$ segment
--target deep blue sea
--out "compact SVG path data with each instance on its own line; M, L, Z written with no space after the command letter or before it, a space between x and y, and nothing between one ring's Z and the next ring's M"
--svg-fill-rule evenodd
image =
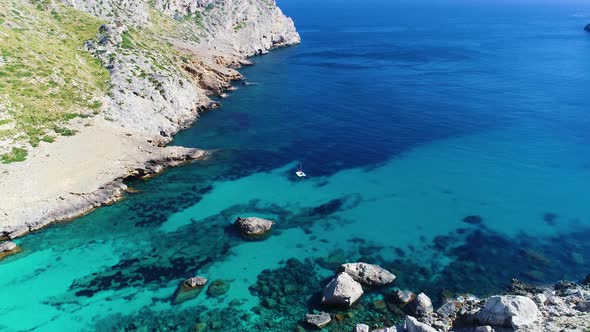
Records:
M392 286L425 292L439 304L444 296L471 293L482 296L503 290L513 278L537 284L583 279L590 271L590 65L590 34L582 30L590 20L590 5L403 4L396 1L282 0L279 4L295 21L304 42L253 59L255 66L241 69L250 85L235 84L239 89L222 101L224 107L204 114L194 126L178 135L172 144L212 149L210 159L171 170L153 180L130 183L140 192L73 222L59 224L18 240L25 251L0 262L0 331L295 331L306 313L319 308L319 294L341 263L360 260L381 265L398 275ZM392 287L368 291L357 305L341 314L326 331L350 331L356 323L391 325L401 317L384 306ZM236 217L253 215L276 220L274 232L266 240L249 242L239 237L231 226ZM197 274L208 277L212 286L184 304L171 303L180 281ZM308 176L300 180L293 174L300 162Z

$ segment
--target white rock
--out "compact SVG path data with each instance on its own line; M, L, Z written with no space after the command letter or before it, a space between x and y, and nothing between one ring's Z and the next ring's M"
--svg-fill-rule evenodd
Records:
M432 327L431 327L426 324L420 322L415 318L410 316L406 316L405 327L407 332L437 332L437 330Z
M196 276L198 277L193 277L189 278L184 281L184 285L189 288L202 287L208 282L208 279L205 278L200 276Z
M394 274L376 265L359 262L355 263L350 263L344 264L340 266L339 271L348 273L354 280L364 285L369 286L383 286L391 283L397 278Z
M490 326L479 326L481 327L476 327L474 330L474 332L492 332L494 331L492 327Z
M331 281L324 289L323 294L322 303L327 305L344 306L349 307L357 301L363 293L362 286L346 273L342 272Z
M477 315L478 321L482 324L494 326L508 327L512 327L516 332L521 331L534 331L540 319L540 312L534 301L529 298L522 296L491 296L486 302L484 308L479 311Z
M14 250L17 246L14 242L6 241L7 242L0 243L0 253L9 251Z
M537 294L534 296L534 300L537 304L541 305L544 305L547 301L547 296L543 294Z
M409 303L410 308L414 314L414 315L419 316L425 316L433 312L433 307L431 299L425 294L424 293L420 293L413 301Z
M354 332L369 332L370 330L368 325L362 324L357 324L355 328Z

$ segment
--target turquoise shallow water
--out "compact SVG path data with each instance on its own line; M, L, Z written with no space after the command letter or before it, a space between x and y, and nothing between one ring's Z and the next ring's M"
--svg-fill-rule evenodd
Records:
M308 311L318 308L317 294L340 263L360 259L382 265L399 275L394 285L426 292L437 301L443 292L470 292L482 295L501 290L514 277L541 284L563 279L582 279L588 272L590 222L589 189L590 168L589 73L590 36L581 29L590 18L590 8L523 6L410 6L374 1L361 8L338 6L339 2L284 1L283 8L296 19L304 44L254 59L256 65L241 70L253 85L243 86L224 101L224 108L205 114L194 127L176 136L174 144L216 149L212 159L172 170L150 181L131 183L141 192L71 223L63 223L18 240L25 251L0 263L0 331L137 331L149 326L153 330L201 331L292 331ZM356 322L394 322L395 314L373 304L387 297L387 289L369 292L341 323L329 326L331 331L348 331ZM228 293L214 298L203 291L196 299L174 306L170 300L181 280L196 273L228 282ZM230 227L236 216L264 215L277 221L274 233L265 241L245 242ZM308 178L299 181L293 174L298 161L302 161Z

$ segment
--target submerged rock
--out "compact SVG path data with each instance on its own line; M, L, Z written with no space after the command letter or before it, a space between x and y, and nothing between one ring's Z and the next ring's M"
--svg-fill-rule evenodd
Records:
M243 237L250 239L256 239L261 238L267 235L270 231L274 222L273 221L256 217L245 217L247 218L238 217L234 223L236 227L240 232Z
M409 303L409 307L412 313L416 316L425 316L433 312L433 307L431 299L424 293L420 293L413 301Z
M586 31L590 32L590 24L588 24L585 28Z
M464 218L463 221L464 222L471 225L477 225L482 224L483 220L484 219L480 216L476 215L471 215Z
M175 293L173 301L174 304L180 304L187 301L191 300L197 297L200 293L206 284L208 280L203 277L198 276L189 278L182 282Z
M306 322L310 324L319 328L322 328L326 326L331 322L331 315L325 312L321 312L317 314L307 314L306 317Z
M341 265L339 269L340 272L345 272L351 276L354 280L366 286L383 286L391 283L395 280L396 276L392 273L376 265L359 262L357 263L349 263Z
M207 290L207 295L210 297L217 297L223 295L228 291L230 286L228 282L227 282L223 280L219 279L214 281L210 284L210 285Z
M540 312L534 301L527 297L521 296L515 296L510 295L506 296L492 296L487 300L483 309L481 309L477 315L477 320L483 325L487 325L505 327L511 327L517 331L526 331L535 327L539 320Z
M363 293L362 286L346 273L342 272L331 281L324 289L323 294L322 303L326 305L349 307L357 301Z

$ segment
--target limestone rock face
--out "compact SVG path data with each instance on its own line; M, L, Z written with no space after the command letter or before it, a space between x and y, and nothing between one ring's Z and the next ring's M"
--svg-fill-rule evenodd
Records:
M383 286L391 283L395 280L396 276L390 272L376 265L359 262L357 263L349 263L341 265L339 269L340 272L345 272L351 276L354 280L366 286Z
M320 312L322 313L314 314L306 314L306 322L316 327L321 328L325 327L326 326L331 322L331 315L325 312Z
M300 37L291 18L286 17L273 0L59 0L65 4L110 21L102 27L94 41L87 43L86 48L109 70L111 77L111 88L103 110L106 117L122 127L159 138L160 145L168 143L172 135L192 124L198 117L200 112L212 107L212 101L207 95L221 93L231 87L230 82L243 78L234 68L251 63L245 57L267 53L269 49L300 43ZM170 16L179 26L177 32L170 35L155 36L156 43L169 45L170 49L162 48L156 51L122 43L122 35L135 28L163 31L158 24L163 20L160 16ZM181 62L172 49L180 50L183 55Z
M357 301L363 293L362 286L346 273L342 272L335 277L324 289L323 293L322 304L345 307L349 307Z
M249 238L257 238L265 236L271 229L273 224L273 221L256 217L245 217L247 218L238 217L234 223L236 227L244 237Z
M511 327L517 331L533 331L540 318L540 312L534 301L527 297L523 296L494 296L489 298L486 302L484 308L480 310L477 316L478 321L483 325L487 325L503 327Z
M109 19L116 17L129 23L140 26L144 26L149 25L148 16L148 7L146 1L127 0L59 0L63 3L79 10L90 13L98 17Z

